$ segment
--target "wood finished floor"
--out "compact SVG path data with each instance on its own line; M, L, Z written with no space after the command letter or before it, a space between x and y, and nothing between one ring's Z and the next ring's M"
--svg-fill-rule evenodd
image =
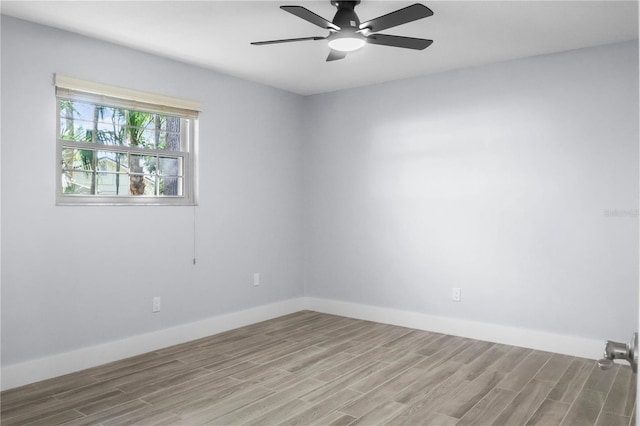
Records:
M3 426L20 425L210 425L375 425L635 425L636 378L629 367L617 365L609 371L598 370L596 361L306 311L297 313L53 379L6 391L1 394L1 421Z

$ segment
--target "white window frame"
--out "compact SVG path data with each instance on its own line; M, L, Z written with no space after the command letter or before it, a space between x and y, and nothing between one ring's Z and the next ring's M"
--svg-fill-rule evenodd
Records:
M84 80L55 74L56 98L56 205L197 205L197 162L198 114L202 109L198 102ZM120 195L63 194L61 170L63 148L75 148L152 156L182 158L183 180L182 196ZM181 124L181 151L171 151L125 146L102 145L94 143L64 140L60 136L60 99L66 99L153 113L163 114L185 118L181 123L189 122L185 129Z

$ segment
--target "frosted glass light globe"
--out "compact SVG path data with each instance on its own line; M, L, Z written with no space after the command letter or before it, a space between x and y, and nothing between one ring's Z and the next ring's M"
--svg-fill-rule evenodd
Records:
M359 49L365 45L365 39L358 37L342 37L338 38L334 38L328 42L329 47L334 50L344 52L349 52L354 51Z

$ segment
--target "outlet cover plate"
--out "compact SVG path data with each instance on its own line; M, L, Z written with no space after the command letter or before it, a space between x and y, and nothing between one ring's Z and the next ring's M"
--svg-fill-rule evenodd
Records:
M459 288L452 288L452 300L456 302L460 302L461 300L461 289Z

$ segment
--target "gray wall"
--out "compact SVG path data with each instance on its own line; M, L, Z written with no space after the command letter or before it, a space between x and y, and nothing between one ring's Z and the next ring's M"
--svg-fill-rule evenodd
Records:
M638 324L638 44L633 42L532 58L312 97L306 104L305 179L305 293L310 296L600 339L616 338L626 342ZM462 288L462 301L456 304L450 299L453 286Z
M121 47L3 16L2 23L2 360L4 365L28 360L302 295L302 154L299 134L303 99L298 96ZM52 74L56 73L201 101L205 107L200 119L200 205L196 210L196 237L197 266L193 266L193 207L55 207L54 202L56 105ZM151 314L152 296L162 296L162 312ZM252 272L262 272L262 286L252 287Z

